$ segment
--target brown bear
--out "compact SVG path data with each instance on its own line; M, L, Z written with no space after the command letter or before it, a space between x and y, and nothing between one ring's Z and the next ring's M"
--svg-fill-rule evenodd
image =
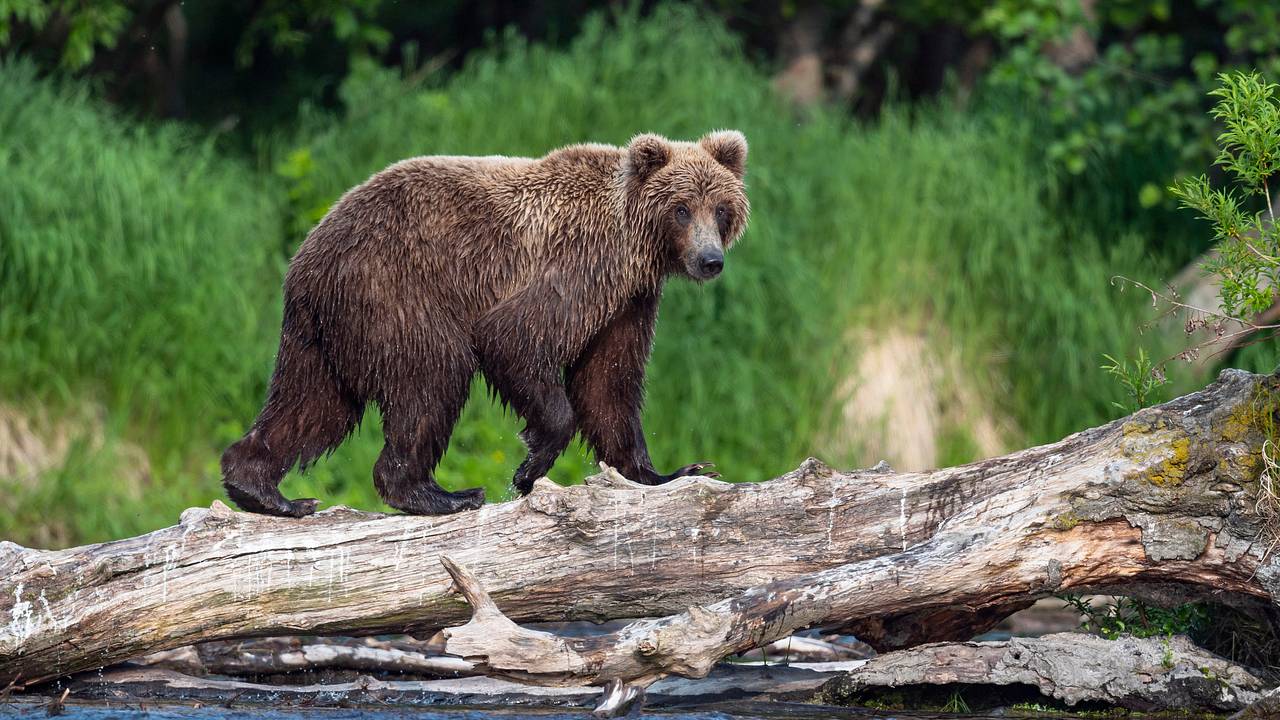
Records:
M693 463L666 475L654 470L640 423L646 370L664 278L675 273L703 282L722 272L725 251L742 234L750 211L742 182L748 145L739 131L719 131L690 144L643 133L623 148L592 143L565 147L540 158L422 156L394 164L346 193L307 237L286 272L282 338L265 406L246 436L228 448L222 458L223 483L231 500L246 511L300 517L314 512L316 499L286 500L277 486L295 462L304 466L337 446L358 424L369 401L380 406L386 443L373 469L375 486L388 505L410 514L443 514L476 508L484 502L483 490L445 492L432 478L478 370L503 403L524 419L527 454L512 482L525 495L579 432L598 458L634 481L656 485L687 474L711 474L708 463Z

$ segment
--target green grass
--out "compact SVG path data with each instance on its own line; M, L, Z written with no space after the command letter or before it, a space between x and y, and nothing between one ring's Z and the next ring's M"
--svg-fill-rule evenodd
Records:
M177 127L144 127L112 114L81 85L38 79L29 63L0 62L0 401L28 408L41 404L71 412L88 402L105 405L108 446L123 441L142 444L150 453L151 478L123 477L109 463L84 461L112 449L87 447L30 496L21 484L1 494L0 537L29 538L42 523L64 525L67 539L103 538L172 520L175 507L211 496L206 464L226 436L218 428L249 415L270 359L280 311L277 286L284 263L271 249L284 225L278 186L259 177L247 164L222 157L209 139ZM136 503L122 487L147 484Z
M362 66L343 87L344 115L307 111L297 127L260 140L259 172L180 129L139 127L106 113L82 88L35 79L23 65L0 66L0 399L27 404L99 402L107 407L109 431L101 462L48 474L39 491L19 491L0 506L0 536L22 541L54 506L67 527L59 543L127 534L170 523L184 505L218 498L216 455L251 422L264 394L277 337L283 264L310 225L343 191L394 160L430 153L540 155L562 144L591 140L621 144L642 130L690 140L713 128L738 127L751 143L747 181L754 214L746 238L730 253L724 278L703 287L675 280L664 299L649 380L646 428L659 469L708 458L731 480L762 480L792 468L813 450L832 416L834 393L857 357L852 330L908 329L954 348L998 410L1013 417L1025 441L1046 441L1110 418L1122 391L1098 369L1102 355L1133 348L1143 299L1109 287L1115 273L1159 282L1173 267L1151 256L1125 221L1077 223L1051 210L1051 172L1027 119L939 107L894 108L873 124L858 124L835 110L795 111L772 94L767 73L744 57L731 33L685 8L665 6L646 17L594 15L565 49L550 49L507 36L450 76L407 82L393 72ZM506 497L509 477L522 456L518 420L503 414L477 387L437 475L447 487L485 486L491 499ZM369 473L381 445L378 419L372 410L360 432L330 457L286 481L285 493L378 509ZM140 443L151 457L152 477L138 499L115 492L109 457L113 442ZM576 447L551 472L561 483L577 480L592 466ZM960 427L949 435L947 463L967 460L974 448ZM874 449L848 449L830 462L875 462ZM1113 227L1108 237L1081 228Z

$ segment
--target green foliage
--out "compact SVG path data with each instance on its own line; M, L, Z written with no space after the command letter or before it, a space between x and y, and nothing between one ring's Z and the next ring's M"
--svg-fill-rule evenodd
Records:
M322 29L331 29L334 38L350 51L359 54L384 51L392 38L390 33L374 21L382 0L268 0L257 4L249 14L250 19L241 36L236 51L236 64L242 68L252 66L254 49L264 44L277 54L299 55L307 45L315 40L316 33Z
M278 285L283 264L273 247L282 221L274 194L244 163L222 158L212 144L174 126L145 128L119 118L92 100L81 85L38 80L29 62L0 62L0 251L0 396L8 402L68 407L97 401L109 408L108 428L148 447L159 485L208 504L214 485L189 486L189 479L228 437L214 434L220 423L251 417L268 370L280 316ZM73 539L94 538L156 525L177 510L173 498L158 490L142 499L132 514L118 513L110 524L98 524L96 511L75 517L83 524ZM13 512L0 512L0 537L18 538L54 507L20 495L16 488L3 493ZM86 488L78 505L58 507L68 515L89 507L113 508L108 490L122 478L103 472L98 481L102 496Z
M1256 73L1225 73L1219 76L1221 86L1209 94L1219 99L1210 114L1223 124L1223 131L1218 137L1220 152L1216 161L1235 181L1246 197L1261 195L1266 202L1266 212L1247 213L1242 203L1244 199L1229 189L1213 188L1207 176L1189 178L1169 189L1185 208L1193 209L1212 224L1217 255L1205 263L1205 271L1222 277L1222 309L1229 316L1248 322L1275 302L1280 279L1280 228L1275 227L1268 180L1280 169L1280 103L1275 96L1276 84L1266 82Z
M1183 604L1170 609L1161 608L1132 598L1120 597L1096 605L1084 596L1067 595L1061 598L1083 615L1082 630L1096 633L1107 639L1113 640L1125 635L1143 638L1193 633L1207 622L1209 617L1208 611L1204 605L1195 603Z
M1175 662L1171 644L1166 636L1163 642L1163 651L1161 661L1162 666L1168 669L1173 669Z
M275 173L286 183L289 206L289 222L282 251L286 257L290 256L297 243L295 238L303 238L327 213L332 200L320 200L314 179L315 163L310 150L304 147L292 151L275 165Z
M1210 96L1220 98L1210 114L1222 123L1225 129L1216 139L1221 150L1216 163L1235 176L1249 193L1267 195L1267 180L1280 169L1280 106L1275 96L1276 84L1265 82L1258 73L1238 73L1219 75L1221 86L1210 92Z
M1082 177L1074 189L1097 201L1085 186L1095 184L1100 173L1111 177L1106 193L1132 192L1134 196L1100 201L1135 204L1137 209L1168 205L1162 189L1168 178L1187 174L1213 156L1213 121L1203 113L1205 93L1215 84L1218 73L1246 67L1280 70L1280 5L1242 0L1172 4L1167 0L1131 0L1096 3L1088 13L1078 1L1042 0L996 0L983 11L973 29L995 35L1004 51L989 75L987 87L1044 106L1049 118L1043 139L1047 154L1068 173ZM1083 58L1078 65L1055 58L1045 48L1072 46L1092 47L1097 59Z
M29 63L0 64L0 135L7 141L0 149L0 379L9 389L42 389L70 399L69 384L86 382L103 387L112 397L143 396L161 398L172 413L153 417L153 408L135 408L158 420L171 421L217 408L257 384L250 378L272 352L261 344L274 333L279 301L266 284L277 282L282 265L268 245L281 223L274 194L242 163L221 159L213 146L173 126L143 129L104 110L78 85L38 81Z
M113 48L132 15L129 5L121 0L0 0L0 49L8 47L14 38L14 25L22 25L34 31L45 30L54 20L65 25L60 53L60 66L70 70L77 70L89 64L99 48Z
M1131 366L1128 360L1118 360L1107 353L1102 356L1108 362L1100 367L1113 377L1124 389L1129 399L1128 403L1112 402L1114 407L1128 414L1150 405L1156 392L1169 382L1162 368L1153 363L1144 348L1140 348Z

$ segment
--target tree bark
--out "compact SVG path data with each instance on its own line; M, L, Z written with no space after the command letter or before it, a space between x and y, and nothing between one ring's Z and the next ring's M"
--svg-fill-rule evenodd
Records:
M1205 390L1048 445L960 467L917 473L871 470L838 472L813 459L772 482L740 485L689 477L658 487L639 486L607 470L572 488L540 480L529 497L443 518L392 516L336 508L299 520L235 513L220 503L184 512L179 525L134 538L59 551L39 551L0 542L0 683L32 683L195 642L290 634L425 633L466 622L471 614L440 562L445 554L479 581L501 615L516 622L653 617L643 629L659 641L652 652L635 644L633 657L608 656L639 678L704 672L706 657L757 646L805 626L859 626L879 649L967 637L1036 598L1059 592L1094 591L1108 586L1177 588L1226 602L1275 603L1280 594L1280 561L1268 553L1275 531L1258 493L1280 401L1280 377L1228 371ZM536 682L566 682L565 673L513 668ZM588 667L569 682L611 680ZM474 644L463 653L484 662L487 648Z
M410 640L334 639L285 637L242 641L205 643L146 655L134 661L144 665L170 668L191 675L271 675L323 670L394 673L428 677L463 677L477 674L472 664L457 657L443 656L425 643Z
M999 687L1035 689L1039 694L1073 706L1081 702L1095 702L1142 712L1177 711L1220 712L1238 710L1258 700L1266 688L1265 683L1242 668L1193 645L1185 636L1141 638L1125 637L1112 641L1094 635L1064 633L1035 638L1012 638L1006 641L933 644L879 656L824 685L823 699L838 705L863 705L877 697L878 691L927 686L984 686L984 695L999 695Z

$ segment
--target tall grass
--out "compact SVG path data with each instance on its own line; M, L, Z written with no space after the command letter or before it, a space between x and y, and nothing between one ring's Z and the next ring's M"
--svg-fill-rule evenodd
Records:
M410 82L389 71L363 66L343 85L344 114L307 113L297 129L263 140L263 153L275 177L260 177L173 129L137 129L92 105L82 90L35 81L23 67L6 66L0 81L0 241L1 338L20 345L0 350L3 396L79 398L85 387L101 389L113 415L128 417L125 433L183 470L154 477L156 487L193 487L161 498L133 520L109 526L88 515L72 539L123 533L170 522L182 503L217 498L216 453L253 419L271 369L284 261L313 221L346 189L396 159L430 153L540 155L567 142L622 142L644 130L690 140L713 128L741 128L751 144L747 180L754 218L720 280L702 287L675 280L664 298L649 379L646 427L659 469L710 458L730 480L759 480L790 469L811 452L829 422L835 394L858 357L851 328L911 330L954 345L999 410L1013 416L1027 440L1049 440L1108 418L1119 391L1098 369L1101 354L1131 347L1142 304L1107 285L1115 273L1157 280L1169 272L1118 219L1112 236L1098 237L1048 209L1049 173L1026 121L940 107L896 108L872 125L856 124L834 110L795 111L773 95L767 74L747 59L727 29L682 6L662 6L650 14L595 15L567 47L555 50L506 36L450 76ZM519 424L476 391L437 475L447 487L483 486L500 498L523 451L516 437ZM373 412L357 436L305 474L290 476L284 492L378 509L369 473L380 446L380 426ZM562 482L580 478L591 466L579 448L563 457L551 475ZM159 418L171 418L185 429L151 437ZM839 463L876 460L872 449L829 459ZM111 489L94 484L79 502Z
M271 357L279 313L278 282L284 264L276 251L283 222L277 186L260 178L243 162L222 157L210 140L176 126L146 127L114 115L82 85L39 79L29 63L0 62L0 401L73 407L86 402L106 405L110 438L143 444L151 453L152 478L141 502L117 506L125 479L100 466L84 477L68 478L72 490L22 497L20 488L5 492L0 519L0 538L55 517L81 527L76 539L153 525L173 511L173 490L183 499L205 501L212 487L207 480L195 480L200 492L182 491L193 475L206 476L208 459L221 441L216 428L249 414ZM104 524L97 509L109 509L118 519Z

